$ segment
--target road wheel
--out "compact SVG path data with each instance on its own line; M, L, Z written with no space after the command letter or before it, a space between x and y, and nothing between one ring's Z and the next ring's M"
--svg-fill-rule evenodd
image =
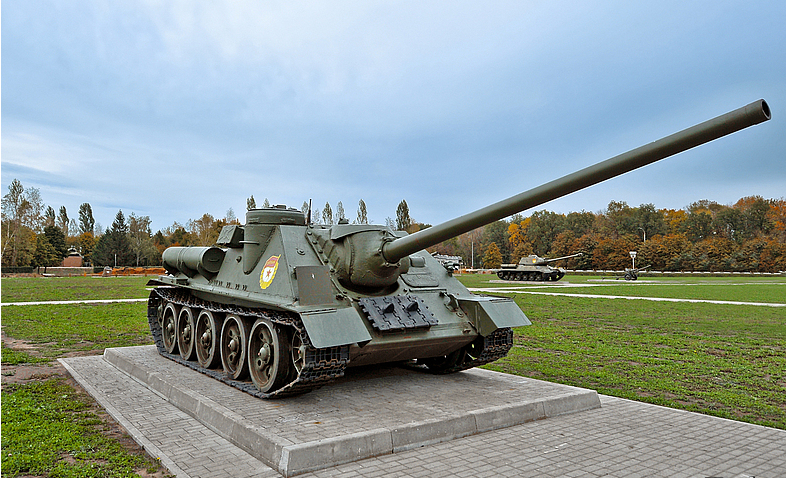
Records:
M187 306L183 306L178 314L177 323L177 335L178 349L181 357L185 360L193 360L194 356L194 317L191 308Z
M274 324L266 319L258 319L252 327L249 339L249 349L248 362L251 379L259 390L266 393L277 390L286 384L289 376L290 352L290 345L284 327L278 324Z
M220 327L221 323L213 313L207 310L202 310L196 320L195 331L195 346L198 363L205 368L214 368L218 366L220 361L219 345Z
M172 303L168 303L165 307L162 316L161 327L163 344L165 349L168 353L172 354L177 352L177 335L176 331L178 312L178 307Z
M237 380L243 380L248 374L248 369L246 357L247 353L249 332L244 320L235 314L227 316L222 327L221 338L221 356L223 368L230 378Z

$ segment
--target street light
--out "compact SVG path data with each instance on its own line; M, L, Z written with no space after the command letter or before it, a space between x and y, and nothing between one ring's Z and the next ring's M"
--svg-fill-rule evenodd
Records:
M637 228L643 232L643 242L647 241L646 240L646 234L645 230L641 227L639 227Z
M637 253L638 252L634 251L629 252L629 253L632 259L632 269L634 269L635 268L634 263L635 258L636 258Z

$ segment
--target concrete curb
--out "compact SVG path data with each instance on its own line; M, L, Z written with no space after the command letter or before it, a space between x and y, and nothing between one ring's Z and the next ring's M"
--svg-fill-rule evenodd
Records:
M381 455L390 454L546 418L600 407L601 403L595 391L566 386L560 388L560 392L534 400L527 400L517 403L471 410L434 419L417 421L355 433L342 434L322 439L297 443L270 433L246 422L241 415L185 386L168 383L161 374L148 370L124 353L124 349L105 349L104 360L135 379L184 412L232 443L286 476L291 476ZM497 372L483 371L493 375Z

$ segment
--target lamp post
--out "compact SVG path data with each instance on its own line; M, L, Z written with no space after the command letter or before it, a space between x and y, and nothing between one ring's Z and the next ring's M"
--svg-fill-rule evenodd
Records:
M632 259L632 269L635 269L634 261L636 257L637 253L636 251L631 251L629 253Z
M643 242L647 241L646 240L646 234L645 230L641 227L639 227L637 228L643 232Z

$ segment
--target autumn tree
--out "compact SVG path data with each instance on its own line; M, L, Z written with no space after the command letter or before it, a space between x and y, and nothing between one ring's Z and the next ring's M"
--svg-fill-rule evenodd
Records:
M135 259L135 266L156 264L160 264L160 255L152 240L150 227L151 219L147 216L137 216L133 213L130 213L128 222L129 228L128 236L131 249Z
M221 228L217 223L215 219L212 215L205 213L202 217L196 220L189 220L187 224L188 231L196 245L205 246L210 246L214 244L218 238Z
M95 246L96 240L92 232L84 232L77 238L78 244L78 248L83 258L83 263L92 263L92 252Z
M19 180L14 179L8 188L8 193L2 197L1 227L2 231L2 264L10 266L25 266L30 265L36 242L35 233L40 232L42 225L42 214L44 206L37 188L25 189Z
M483 259L483 264L484 268L488 269L492 269L499 268L502 263L502 256L498 247L495 242L491 242L486 249L486 252Z
M511 251L510 258L511 262L517 262L523 257L533 254L533 246L527 238L527 229L531 219L527 218L522 219L519 217L514 217L508 227L508 237Z

